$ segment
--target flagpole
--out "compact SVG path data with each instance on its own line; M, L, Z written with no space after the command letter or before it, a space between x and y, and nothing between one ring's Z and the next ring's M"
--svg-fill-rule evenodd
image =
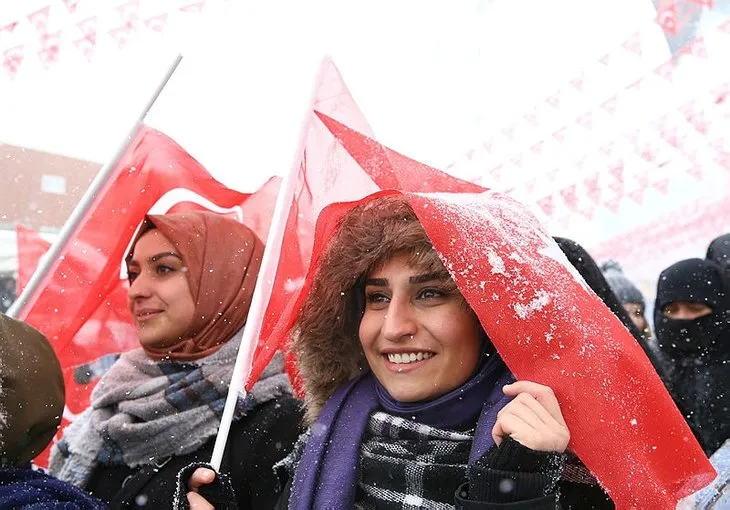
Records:
M182 54L177 54L127 134L112 156L100 170L62 228L58 237L49 250L41 259L38 266L32 275L23 291L6 313L9 317L22 318L22 313L27 311L28 305L36 294L43 286L63 251L67 246L72 236L92 206L98 195L112 175L120 159L137 133L138 129L178 66L182 58Z
M272 220L266 242L259 273L240 346L237 355L224 409L214 447L210 464L216 471L220 471L222 459L239 395L245 396L244 385L250 373L253 362L253 357L262 326L264 315L270 299L279 262L288 215L298 181L300 157L304 147L309 127L314 114L313 108L316 95L326 71L326 58L321 64L315 80L307 113L301 127L297 147L292 165L288 173L284 176L275 206Z

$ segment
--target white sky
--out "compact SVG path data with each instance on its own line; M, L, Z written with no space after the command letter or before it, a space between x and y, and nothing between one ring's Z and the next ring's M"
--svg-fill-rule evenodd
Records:
M486 132L520 107L570 78L582 64L612 48L655 15L650 0L612 0L610 10L604 0L512 0L480 1L412 0L355 2L322 0L307 1L230 2L209 0L204 13L170 20L163 39L152 33L139 35L122 53L100 37L93 65L70 55L48 72L28 61L14 82L0 82L0 141L102 162L110 156L176 50L184 52L184 62L147 121L172 136L226 183L246 190L288 167L317 63L325 53L331 55L380 140L417 159L442 168L479 143ZM19 12L32 12L32 2L11 2Z
M99 37L94 60L89 64L68 41L59 62L46 72L37 59L27 57L15 81L0 78L0 141L100 162L111 156L177 50L184 54L183 62L146 121L174 138L226 185L251 192L273 174L284 174L292 163L297 137L318 65L324 54L332 57L379 140L405 154L441 169L458 160L469 150L478 146L494 131L561 86L602 55L617 48L631 34L643 29L643 65L654 66L670 57L651 0L370 0L366 2L326 0L208 1L202 14L179 14L180 0L160 0L140 3L160 10L167 5L172 13L163 36L142 29L121 52L109 37ZM592 221L574 223L554 234L571 236L587 246L704 195L716 197L725 188L717 184L693 184L690 180L679 180L667 196L651 193L642 207L626 202L618 216L601 210ZM47 4L48 0L6 0L0 12L0 26ZM112 16L115 2L79 2L80 13L70 23L83 15L98 15L101 26ZM477 161L471 168L455 166L453 172L468 179L487 169L494 161ZM53 29L77 30L73 25L64 26L61 2L52 6ZM674 257L701 256L707 240L702 239ZM554 187L579 178L568 165ZM627 66L625 78L648 71ZM37 38L26 29L15 43ZM657 268L650 267L645 275L655 275ZM542 172L538 165L528 171Z

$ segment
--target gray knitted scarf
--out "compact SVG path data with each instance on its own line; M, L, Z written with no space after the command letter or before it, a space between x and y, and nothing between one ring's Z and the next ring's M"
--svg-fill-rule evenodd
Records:
M156 362L148 358L141 348L123 354L92 392L91 404L64 432L64 437L52 448L49 470L52 475L83 488L98 465L124 465L136 467L157 462L172 456L189 454L199 449L217 434L238 348L242 334L242 329L216 353L203 359L187 362ZM234 419L239 419L260 404L292 392L288 376L285 372L283 357L279 352L267 367L259 380L244 398L239 397Z

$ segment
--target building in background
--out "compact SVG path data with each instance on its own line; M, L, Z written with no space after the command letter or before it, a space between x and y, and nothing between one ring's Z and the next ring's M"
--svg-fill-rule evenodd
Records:
M0 143L0 174L2 178L0 188L0 312L5 312L16 297L17 250L15 228L18 223L42 233L47 240L52 240L68 218L100 168L99 164L12 145Z

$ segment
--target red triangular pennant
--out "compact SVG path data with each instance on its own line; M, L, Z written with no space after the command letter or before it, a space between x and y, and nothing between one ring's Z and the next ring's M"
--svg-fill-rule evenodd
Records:
M516 129L514 125L510 125L512 126L508 126L501 130L505 137L506 137L510 140L514 140L515 129Z
M97 29L98 21L96 16L92 16L78 23L77 26L84 36L84 39L88 41L94 47L96 43L97 33Z
M642 189L638 189L628 193L627 192L627 196L633 200L639 205L642 205L644 196L644 190Z
M531 147L531 151L536 154L541 154L543 149L544 141L539 141Z
M203 8L205 4L205 1L200 1L198 2L193 3L180 7L179 9L180 11L190 13L198 12L202 11Z
M16 75L24 57L24 44L7 49L3 54L3 67L12 79Z
M42 34L46 34L50 8L50 4L28 15L28 20L31 24L36 30L38 32Z
M551 106L556 109L560 109L560 95L561 94L557 93L556 94L549 96L546 98L546 102Z
M566 206L571 210L575 210L577 203L576 185L574 184L561 190L560 193Z
M116 7L117 12L120 18L124 21L130 20L132 18L136 18L139 7L139 0L129 0L121 4Z
M557 141L562 142L565 140L566 131L567 131L565 127L564 127L557 130L553 133L553 136Z
M598 59L598 61L602 64L606 66L609 64L611 55L607 53L608 54L606 54Z
M128 43L132 33L133 29L127 24L126 24L110 30L109 30L108 34L113 38L120 50L124 48Z
M695 164L690 167L687 171L687 173L697 180L701 182L703 177L703 172L702 167L701 165L697 165Z
M669 180L668 178L664 178L659 180L652 183L651 184L652 187L664 195L667 195L668 192Z
M631 89L633 91L639 91L641 86L643 82L643 78L639 78L639 79L631 83L627 88L627 89Z
M538 200L538 204L543 211L547 216L552 216L554 212L553 196L550 195Z
M94 54L95 46L94 42L85 37L74 41L74 43L77 48L84 56L88 61L92 61Z
M145 26L149 29L158 32L163 32L168 17L168 13L163 13L156 16L149 18L144 21Z
M708 123L706 119L704 111L698 107L694 101L683 106L679 109L687 121L700 133L706 135L708 128Z
M62 0L64 4L70 13L75 13L76 10L80 1L81 0Z
M46 68L50 67L53 64L58 62L61 42L61 32L60 30L52 34L47 34L41 38L41 48L38 53L40 59Z
M601 152L607 156L610 156L613 152L613 150L615 146L615 142L608 142L606 143L600 147Z
M584 80L583 76L579 76L570 81L570 84L577 90L582 92L584 84Z
M636 33L622 44L622 47L628 51L637 55L640 56L642 55L642 49L641 45L640 34Z
M616 195L604 201L603 204L605 207L615 214L619 212L622 197L620 195Z
M623 178L624 166L623 160L615 162L609 166L609 172L613 177L617 181L623 183L624 177Z
M616 95L614 95L614 96L610 98L602 103L601 104L601 108L605 110L607 112L611 114L613 114L616 112L618 99Z
M601 198L601 190L598 183L600 174L596 172L596 173L589 177L585 179L583 184L585 191L585 195L589 198L590 202L594 204L599 202Z
M592 127L592 112L588 112L584 114L577 118L577 123L584 127L585 129L589 129L589 131Z
M19 24L18 20L13 22L9 23L1 27L0 28L0 32L6 31L4 32L12 33L18 25Z
M674 58L662 64L655 69L654 73L668 81L672 83L674 72L676 68L676 62Z

